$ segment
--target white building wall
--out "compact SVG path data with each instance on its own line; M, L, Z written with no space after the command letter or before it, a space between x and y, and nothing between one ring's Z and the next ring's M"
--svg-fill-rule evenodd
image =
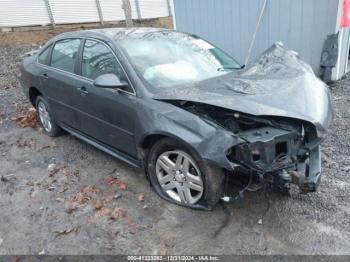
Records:
M141 13L141 17L144 18L165 17L170 15L168 9L168 5L167 0L139 0L140 7Z
M55 23L58 24L85 23L83 22L99 22L99 14L98 16L96 1L94 0L50 0L50 4Z
M24 26L39 25L45 25L50 23L49 16L45 4L44 0L0 0L0 27Z
M51 23L47 7L44 0L0 0L0 27L32 26L35 25L46 25ZM47 0L51 9L55 24L87 23L88 22L100 22L96 0ZM169 16L168 4L167 0L130 0L133 19L139 19L136 3L139 2L139 7L141 19L145 19L163 17ZM104 21L118 21L125 20L124 12L122 8L122 0L98 0L100 4L102 16Z

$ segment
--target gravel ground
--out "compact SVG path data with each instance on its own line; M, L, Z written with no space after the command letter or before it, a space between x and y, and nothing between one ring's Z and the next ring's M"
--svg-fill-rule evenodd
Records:
M15 76L15 66L24 52L31 50L54 33L48 32L43 38L18 41L17 37L10 33L0 35L0 76L0 174L5 178L0 183L0 254L188 254L350 254L350 205L349 201L350 175L350 80L346 79L333 85L332 89L335 111L335 118L329 134L322 147L323 152L322 161L323 173L322 182L318 192L301 196L297 189L293 189L290 197L270 193L270 209L262 192L247 193L244 198L226 207L220 205L212 212L196 211L176 206L163 201L152 191L143 173L68 135L52 139L46 136L40 128L21 127L18 117L26 113L30 106L22 93ZM218 230L226 221L226 227L218 233ZM257 222L263 216L262 225Z

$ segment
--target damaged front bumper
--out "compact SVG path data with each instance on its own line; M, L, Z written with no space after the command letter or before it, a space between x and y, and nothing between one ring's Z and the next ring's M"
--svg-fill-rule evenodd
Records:
M290 183L298 185L302 193L312 192L316 191L321 179L320 145L321 139L315 137L311 142L305 143L303 137L295 130L288 130L271 127L262 127L244 131L239 133L240 138L245 141L231 148L228 157L235 170L242 172L252 172L277 186L282 188L289 187Z

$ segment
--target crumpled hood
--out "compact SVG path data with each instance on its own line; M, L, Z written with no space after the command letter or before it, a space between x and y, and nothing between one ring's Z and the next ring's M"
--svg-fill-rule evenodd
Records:
M313 123L318 129L327 130L332 120L332 108L330 92L326 84L316 77L311 67L301 60L294 51L288 50L279 44L274 44L261 55L260 57L250 64L243 70L203 81L197 83L176 88L160 89L154 95L154 99L165 100L182 100L203 103L237 111L258 116L276 116L287 117L304 120Z

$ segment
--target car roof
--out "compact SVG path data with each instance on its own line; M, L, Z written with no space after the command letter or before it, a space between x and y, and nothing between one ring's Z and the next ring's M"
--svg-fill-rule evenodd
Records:
M123 39L134 38L142 38L153 33L166 32L171 32L175 30L172 30L163 28L143 27L133 27L129 28L113 28L93 29L85 30L62 33L55 38L59 38L59 39L67 37L94 37L102 39L107 38L112 39L116 41Z

